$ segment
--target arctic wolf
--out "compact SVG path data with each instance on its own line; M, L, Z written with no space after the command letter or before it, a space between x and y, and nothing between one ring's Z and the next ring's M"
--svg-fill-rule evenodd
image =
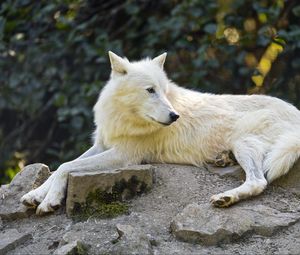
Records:
M226 207L248 197L260 194L271 181L287 173L300 155L300 112L293 106L279 99L273 97L257 95L246 96L228 95L218 95L201 93L182 88L170 81L163 69L166 53L152 59L146 59L136 62L129 62L126 58L122 58L109 51L109 56L112 70L110 79L104 87L94 108L96 130L94 144L88 151L73 161L62 164L43 185L23 196L21 200L25 205L37 207L36 214L43 214L54 210L59 207L65 195L68 172L73 171L80 171L84 169L97 170L122 167L143 162L154 163L166 163L187 164L202 166L205 162L214 160L216 156L223 151L232 151L237 161L246 172L246 181L239 187L211 196L211 202L214 206Z

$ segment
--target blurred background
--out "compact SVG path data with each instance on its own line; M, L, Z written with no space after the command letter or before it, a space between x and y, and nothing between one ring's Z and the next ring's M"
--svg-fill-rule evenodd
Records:
M169 77L182 86L199 90L205 92L243 94L268 94L284 99L300 108L300 0L266 0L258 1L236 0L165 0L143 0L137 1L105 0L2 0L0 4L0 183L8 183L11 179L24 165L35 162L43 162L55 170L58 165L79 155L90 146L92 133L94 128L92 108L101 89L109 77L110 69L107 53L109 49L134 61L147 56L153 57L167 51L168 55L165 67Z

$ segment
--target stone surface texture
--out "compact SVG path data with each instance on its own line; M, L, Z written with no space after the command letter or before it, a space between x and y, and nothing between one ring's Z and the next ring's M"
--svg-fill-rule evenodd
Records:
M112 247L109 251L108 253L118 255L116 254L123 255L130 254L137 255L142 254L146 255L150 254L149 255L153 254L152 246L151 245L150 241L147 236L143 233L141 229L136 228L130 225L121 224L117 224L116 227L118 233L118 237L113 242L114 245Z
M35 212L33 210L29 209L19 202L20 199L23 195L31 190L36 188L42 184L50 175L49 169L45 164L35 163L37 164L28 165L21 171L17 174L9 185L1 186L0 191L0 217L4 220L11 220L28 217L30 215Z
M31 238L32 237L31 234L27 233L20 233L15 229L8 229L0 233L0 254L5 254L9 251L14 249L15 248L19 245L25 242Z
M193 203L184 208L184 210L175 217L171 224L171 228L174 235L180 240L193 243L199 243L205 245L216 245L223 242L228 243L242 237L246 234L253 233L264 236L271 236L276 231L283 227L286 227L297 222L300 218L300 213L282 213L275 209L262 205L242 207L237 205L227 209L213 208L209 205L205 204L197 204Z
M87 249L86 249L84 244L79 240L77 240L70 243L68 243L58 248L53 254L56 255L82 255L87 254Z

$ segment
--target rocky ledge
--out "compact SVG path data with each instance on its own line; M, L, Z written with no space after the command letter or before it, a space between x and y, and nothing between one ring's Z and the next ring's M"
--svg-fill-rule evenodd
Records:
M34 211L21 205L18 200L24 193L38 186L50 176L49 168L42 164L35 164L26 167L15 177L11 184L0 187L0 254L233 254L298 254L300 249L300 201L299 196L300 192L300 163L298 163L289 174L268 187L262 195L225 209L213 208L209 203L210 196L242 184L243 175L239 167L216 168L209 166L205 169L190 166L174 165L145 165L108 171L71 173L69 179L66 205L54 213L41 217L34 215Z

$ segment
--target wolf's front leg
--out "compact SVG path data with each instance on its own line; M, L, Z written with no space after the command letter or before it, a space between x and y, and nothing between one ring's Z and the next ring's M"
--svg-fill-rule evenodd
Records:
M55 175L56 174L53 174L46 180L47 181L37 188L27 193L23 196L21 197L20 201L25 205L29 207L36 207L43 201L47 194L50 188ZM99 143L100 144L95 144L87 151L79 157L76 159L71 162L73 162L77 160L96 155L104 151L103 145Z
M21 202L28 207L32 207L34 208L38 206L43 200L46 196L51 186L51 184L53 180L54 175L52 174L42 185L37 188L33 190L32 190L21 197L20 202Z
M65 196L66 191L68 174L75 171L89 170L93 171L97 170L101 170L117 168L127 166L125 165L140 163L135 160L131 160L129 156L113 148L108 150L97 155L65 163L60 166L53 174L53 179L49 190L45 198L38 207L36 213L39 215L54 211L56 209L60 206L62 201Z

